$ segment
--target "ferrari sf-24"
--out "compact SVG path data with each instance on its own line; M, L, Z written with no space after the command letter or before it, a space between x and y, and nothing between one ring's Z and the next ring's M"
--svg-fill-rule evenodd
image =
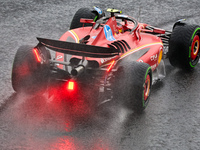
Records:
M114 9L107 9L106 15L100 8L94 6L93 10L86 8L81 8L75 13L70 26L70 30L66 32L57 40L46 38L36 38L39 42L34 46L24 45L17 50L13 64L12 75L12 83L13 89L17 92L25 92L31 94L42 91L48 91L51 86L55 87L65 101L75 101L79 99L92 102L97 106L105 103L111 101L116 104L120 104L136 112L141 112L146 108L148 103L152 85L165 77L165 65L163 59L168 58L171 65L186 70L191 70L199 63L200 27L197 25L186 24L185 20L178 20L173 26L171 31L164 30L144 23L140 23L132 17L122 14L120 10ZM55 94L54 92L49 94L51 96Z

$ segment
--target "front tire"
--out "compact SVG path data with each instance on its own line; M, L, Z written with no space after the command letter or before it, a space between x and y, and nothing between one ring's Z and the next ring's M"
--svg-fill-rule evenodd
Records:
M49 77L49 60L50 56L48 51L44 48L46 47L34 48L35 47L24 45L26 46L21 46L17 51L13 64L12 73L12 86L15 91L18 92L34 93L40 91L46 90ZM38 55L38 59L34 51L34 50L37 50ZM40 61L37 60L40 59Z
M169 52L168 54L170 63L174 66L182 69L189 70L195 67L197 64L199 60L200 54L200 27L196 25L180 24L181 25L176 25L173 30L172 34L170 38L169 45Z
M113 97L114 95L114 101L120 102L118 101L120 101L135 112L140 113L147 107L149 100L150 93L152 84L152 72L151 68L148 64L139 62L126 62L122 64L120 64L120 65L117 72L115 73L114 88L114 92Z

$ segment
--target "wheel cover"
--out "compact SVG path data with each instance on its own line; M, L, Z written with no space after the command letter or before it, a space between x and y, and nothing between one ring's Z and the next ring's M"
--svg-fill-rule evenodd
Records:
M194 60L196 59L199 52L199 48L200 40L198 35L195 35L195 36L192 42L191 51L191 59Z
M144 90L144 100L145 102L148 98L150 93L150 89L151 83L150 75L148 74L145 81Z

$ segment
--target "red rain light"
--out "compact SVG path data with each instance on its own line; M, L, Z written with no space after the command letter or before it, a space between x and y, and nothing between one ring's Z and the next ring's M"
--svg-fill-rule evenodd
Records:
M115 62L114 59L108 68L107 71L108 72L109 72L113 66Z
M68 84L67 89L70 90L74 90L74 81L69 81Z
M38 50L35 48L33 50L37 59L38 62L41 62L41 59L40 59Z

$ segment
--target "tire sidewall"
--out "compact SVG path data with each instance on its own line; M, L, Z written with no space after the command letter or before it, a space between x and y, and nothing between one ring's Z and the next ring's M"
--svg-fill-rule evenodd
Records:
M191 38L189 49L189 59L190 59L189 63L192 68L194 68L198 63L199 59L199 55L200 51L198 51L198 54L196 55L198 55L194 61L193 62L191 57L192 49L192 43L195 36L198 35L200 38L200 27L196 27L194 32Z

